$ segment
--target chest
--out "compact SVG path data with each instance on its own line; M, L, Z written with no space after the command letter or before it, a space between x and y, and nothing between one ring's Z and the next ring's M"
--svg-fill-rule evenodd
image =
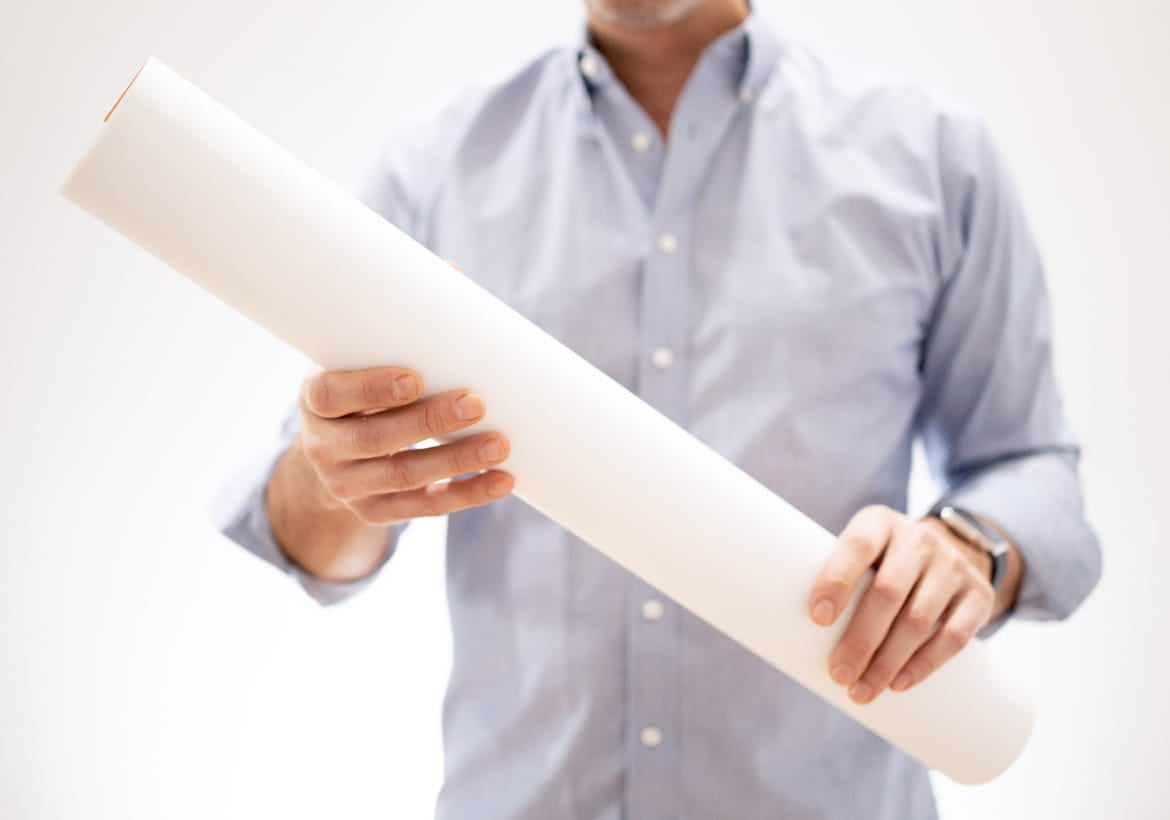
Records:
M688 146L684 132L655 166L657 197L646 199L616 135L582 130L530 137L504 146L490 162L457 160L434 207L428 231L435 251L460 263L470 276L631 389L642 393L655 368L656 352L668 346L671 366L686 376L691 404L702 407L705 391L724 391L732 378L739 398L870 401L915 394L920 352L935 297L937 277L933 237L940 215L923 177L886 162L863 141L835 146L818 142L795 118L744 112Z

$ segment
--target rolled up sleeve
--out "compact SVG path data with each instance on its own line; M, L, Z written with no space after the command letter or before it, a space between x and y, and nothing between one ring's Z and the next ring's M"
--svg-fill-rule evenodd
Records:
M941 177L948 218L940 244L943 266L937 300L922 359L923 389L921 428L929 463L944 489L942 499L992 520L1013 539L1025 562L1025 572L1013 611L1016 616L1032 619L1061 619L1071 614L1094 588L1102 569L1098 540L1086 520L1077 468L1080 450L1066 423L1053 369L1052 328L1042 263L1005 164L981 125L971 119L949 122L943 131Z
M348 599L364 589L373 581L393 553L405 523L392 528L382 562L368 576L352 581L334 581L320 578L310 573L291 560L280 547L273 533L268 516L265 495L269 480L277 463L292 441L298 427L298 414L294 412L289 417L272 443L263 449L226 484L213 503L212 518L220 532L244 549L295 579L310 597L322 605L329 605Z

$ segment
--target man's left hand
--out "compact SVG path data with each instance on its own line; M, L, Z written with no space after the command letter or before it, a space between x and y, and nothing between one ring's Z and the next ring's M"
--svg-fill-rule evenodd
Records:
M922 681L963 648L994 613L996 597L989 580L990 556L956 536L937 519L917 520L887 507L871 506L856 514L840 535L814 587L809 603L812 620L825 627L833 623L844 609L868 569L876 567L874 579L861 598L846 631L828 659L830 678L847 689L856 703L869 703L888 687L900 692Z

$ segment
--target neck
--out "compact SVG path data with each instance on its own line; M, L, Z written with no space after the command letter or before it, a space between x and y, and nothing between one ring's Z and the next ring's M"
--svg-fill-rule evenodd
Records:
M673 112L687 79L707 46L724 33L741 24L749 15L749 3L745 0L708 0L677 21L657 27L641 28L612 23L593 15L589 17L589 30L596 47L606 58L616 75L634 99L646 112L663 136L667 136Z

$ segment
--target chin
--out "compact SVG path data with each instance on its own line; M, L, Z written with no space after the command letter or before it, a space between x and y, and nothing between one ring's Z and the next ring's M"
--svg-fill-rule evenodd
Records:
M704 0L585 0L589 12L602 20L619 25L642 28L651 28L675 22L683 18L701 4Z

